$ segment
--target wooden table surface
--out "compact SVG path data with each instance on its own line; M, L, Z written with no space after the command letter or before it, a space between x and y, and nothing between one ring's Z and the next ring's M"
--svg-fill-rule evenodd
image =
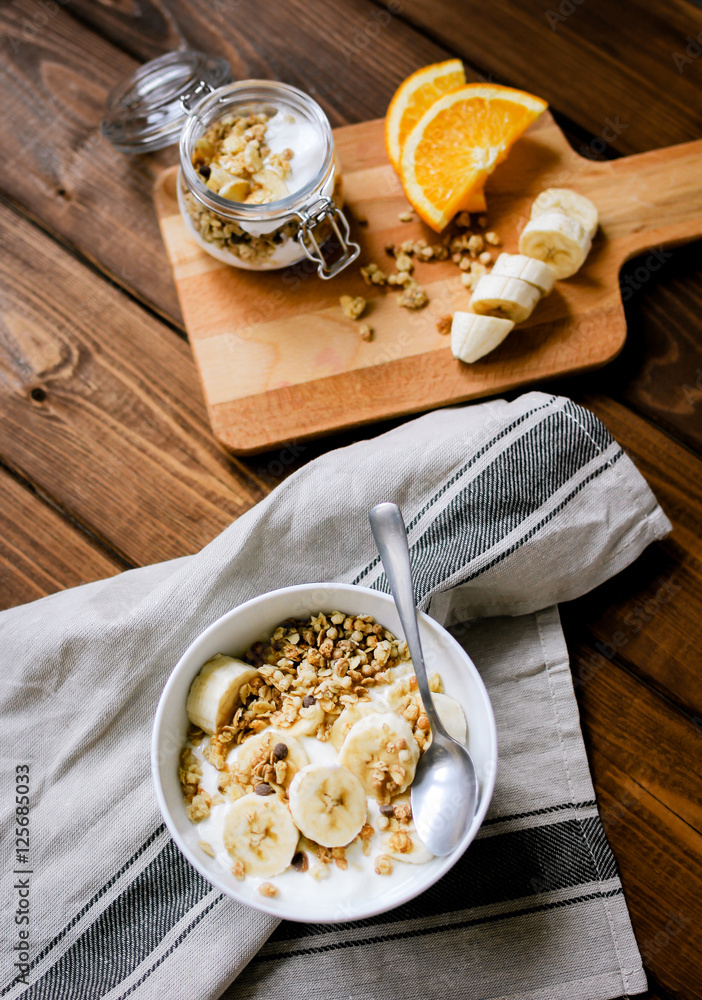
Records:
M8 607L134 567L196 551L272 489L292 469L354 436L301 444L243 461L228 456L211 434L152 204L151 187L162 168L176 161L173 151L130 159L114 151L99 133L105 95L144 60L185 44L227 57L235 78L272 77L296 85L319 100L334 126L381 116L398 82L417 67L456 55L464 57L468 79L487 79L535 91L546 99L577 151L593 157L612 157L700 138L702 10L684 0L481 0L310 0L141 0L137 3L84 0L12 0L0 8L1 163L0 187L0 606ZM591 767L607 832L616 855L654 998L702 998L702 591L702 498L702 279L700 243L672 251L658 271L638 259L621 276L629 330L627 345L617 361L599 372L549 385L593 409L627 450L658 496L676 530L615 580L562 609Z

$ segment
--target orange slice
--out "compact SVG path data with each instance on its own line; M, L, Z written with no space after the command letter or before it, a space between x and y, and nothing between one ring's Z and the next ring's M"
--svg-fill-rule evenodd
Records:
M523 91L492 84L468 84L441 97L430 106L406 138L401 155L400 174L406 196L420 217L437 232L443 230L458 210L479 211L485 208L483 189L488 176L505 157L514 143L548 106L542 99Z
M385 118L385 138L386 150L395 169L398 173L402 146L407 136L428 108L439 98L448 92L465 84L465 75L462 62L457 58L448 61L427 66L410 75L400 86L392 98Z

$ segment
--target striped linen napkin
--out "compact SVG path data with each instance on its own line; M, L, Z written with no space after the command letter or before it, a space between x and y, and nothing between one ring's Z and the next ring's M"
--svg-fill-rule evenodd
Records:
M650 542L665 535L671 526L638 472L596 417L566 399L534 392L509 403L500 401L431 413L378 438L325 455L299 471L198 554L62 593L0 615L5 788L28 786L27 848L18 846L15 803L5 795L2 807L3 843L11 845L14 874L6 877L2 996L10 1000L109 1000L213 997L324 1000L389 996L597 1000L642 992L646 984L615 864L600 823L581 735L568 660L555 604L581 595L630 563ZM371 505L386 498L399 502L407 521L418 605L450 627L480 669L495 707L500 745L498 784L487 820L463 859L443 880L408 905L369 920L331 927L281 923L224 897L193 870L177 851L159 819L149 773L150 729L158 697L171 669L191 640L228 609L271 588L333 579L387 589L366 518Z

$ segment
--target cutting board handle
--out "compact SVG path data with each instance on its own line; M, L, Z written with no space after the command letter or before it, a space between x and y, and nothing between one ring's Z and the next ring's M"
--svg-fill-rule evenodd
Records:
M611 182L607 191L607 234L619 239L624 253L622 262L646 250L678 244L702 237L702 139L692 142L609 161L607 166Z

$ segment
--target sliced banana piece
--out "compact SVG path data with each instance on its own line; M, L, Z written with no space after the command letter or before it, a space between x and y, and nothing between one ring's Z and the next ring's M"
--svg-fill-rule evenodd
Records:
M368 715L356 722L349 731L339 752L339 762L355 774L362 784L366 794L374 796L380 800L403 791L408 787L413 779L419 757L419 748L407 721L391 712Z
M531 211L531 219L535 219L544 214L554 212L560 212L577 220L582 225L590 240L594 236L599 224L598 210L591 200L571 189L563 188L549 188L541 193L533 203Z
M339 764L311 764L297 773L289 789L290 810L294 821L298 828L306 837L322 846L330 848L345 846L355 838L365 823L367 808L366 794L360 781L350 770Z
M331 744L339 751L348 733L354 724L362 718L370 714L377 714L382 712L383 708L373 701L363 701L347 706L337 718L331 728L330 739Z
M466 363L473 363L493 350L504 340L514 327L515 323L511 320L458 311L453 314L451 330L451 349L454 357Z
M311 705L300 709L299 717L287 731L289 733L294 736L314 736L318 728L324 721L325 717L325 713L318 701Z
M471 308L475 313L491 315L510 320L515 324L523 322L527 319L540 299L541 294L538 288L521 279L490 274L481 276L476 286L471 299Z
M191 723L210 735L214 734L231 721L242 687L258 676L258 671L249 664L237 659L221 654L217 654L205 663L192 683L186 704L187 715Z
M519 243L520 253L545 262L553 269L558 279L566 278L575 274L584 262L591 247L590 237L579 221L561 212L554 211L545 213L529 221L522 232Z
M552 291L556 278L553 269L542 261L520 254L501 253L497 258L491 272L492 276L499 275L505 277L519 278L538 288L542 296L546 296Z
M253 770L264 761L274 767L282 762L286 767L278 767L278 773L283 777L275 783L287 790L299 770L309 764L309 757L300 742L287 731L268 728L259 734L250 737L238 748L234 761L230 763L230 769L235 775L239 783L245 787L250 784L255 784L257 780L264 781L263 777L254 776Z
M297 848L299 835L288 809L282 800L276 796L263 797L252 793L245 795L229 806L224 820L223 837L225 848L233 860L243 864L245 874L260 877L270 877L281 873L288 867Z
M433 701L441 720L449 735L465 745L467 737L467 726L464 711L458 701L442 692L432 692ZM386 698L389 706L396 712L400 714L411 704L415 707L417 716L424 712L424 706L418 690L409 684L409 679L405 678L391 686L387 693Z
M393 799L392 806L405 806L411 818L399 822L391 820L391 826L397 829L392 829L381 838L381 848L384 853L399 861L411 864L423 864L435 857L420 839L411 816L410 796L408 792Z
M289 192L285 183L281 177L275 170L268 168L263 168L252 175L253 188L245 200L247 204L265 204L286 198Z
M222 197L235 202L244 202L251 189L251 184L247 179L239 177L233 177L230 181L219 189L218 194Z
M464 712L460 704L450 696L440 693L433 693L433 701L441 721L449 735L460 743L465 744L467 737L467 725Z

